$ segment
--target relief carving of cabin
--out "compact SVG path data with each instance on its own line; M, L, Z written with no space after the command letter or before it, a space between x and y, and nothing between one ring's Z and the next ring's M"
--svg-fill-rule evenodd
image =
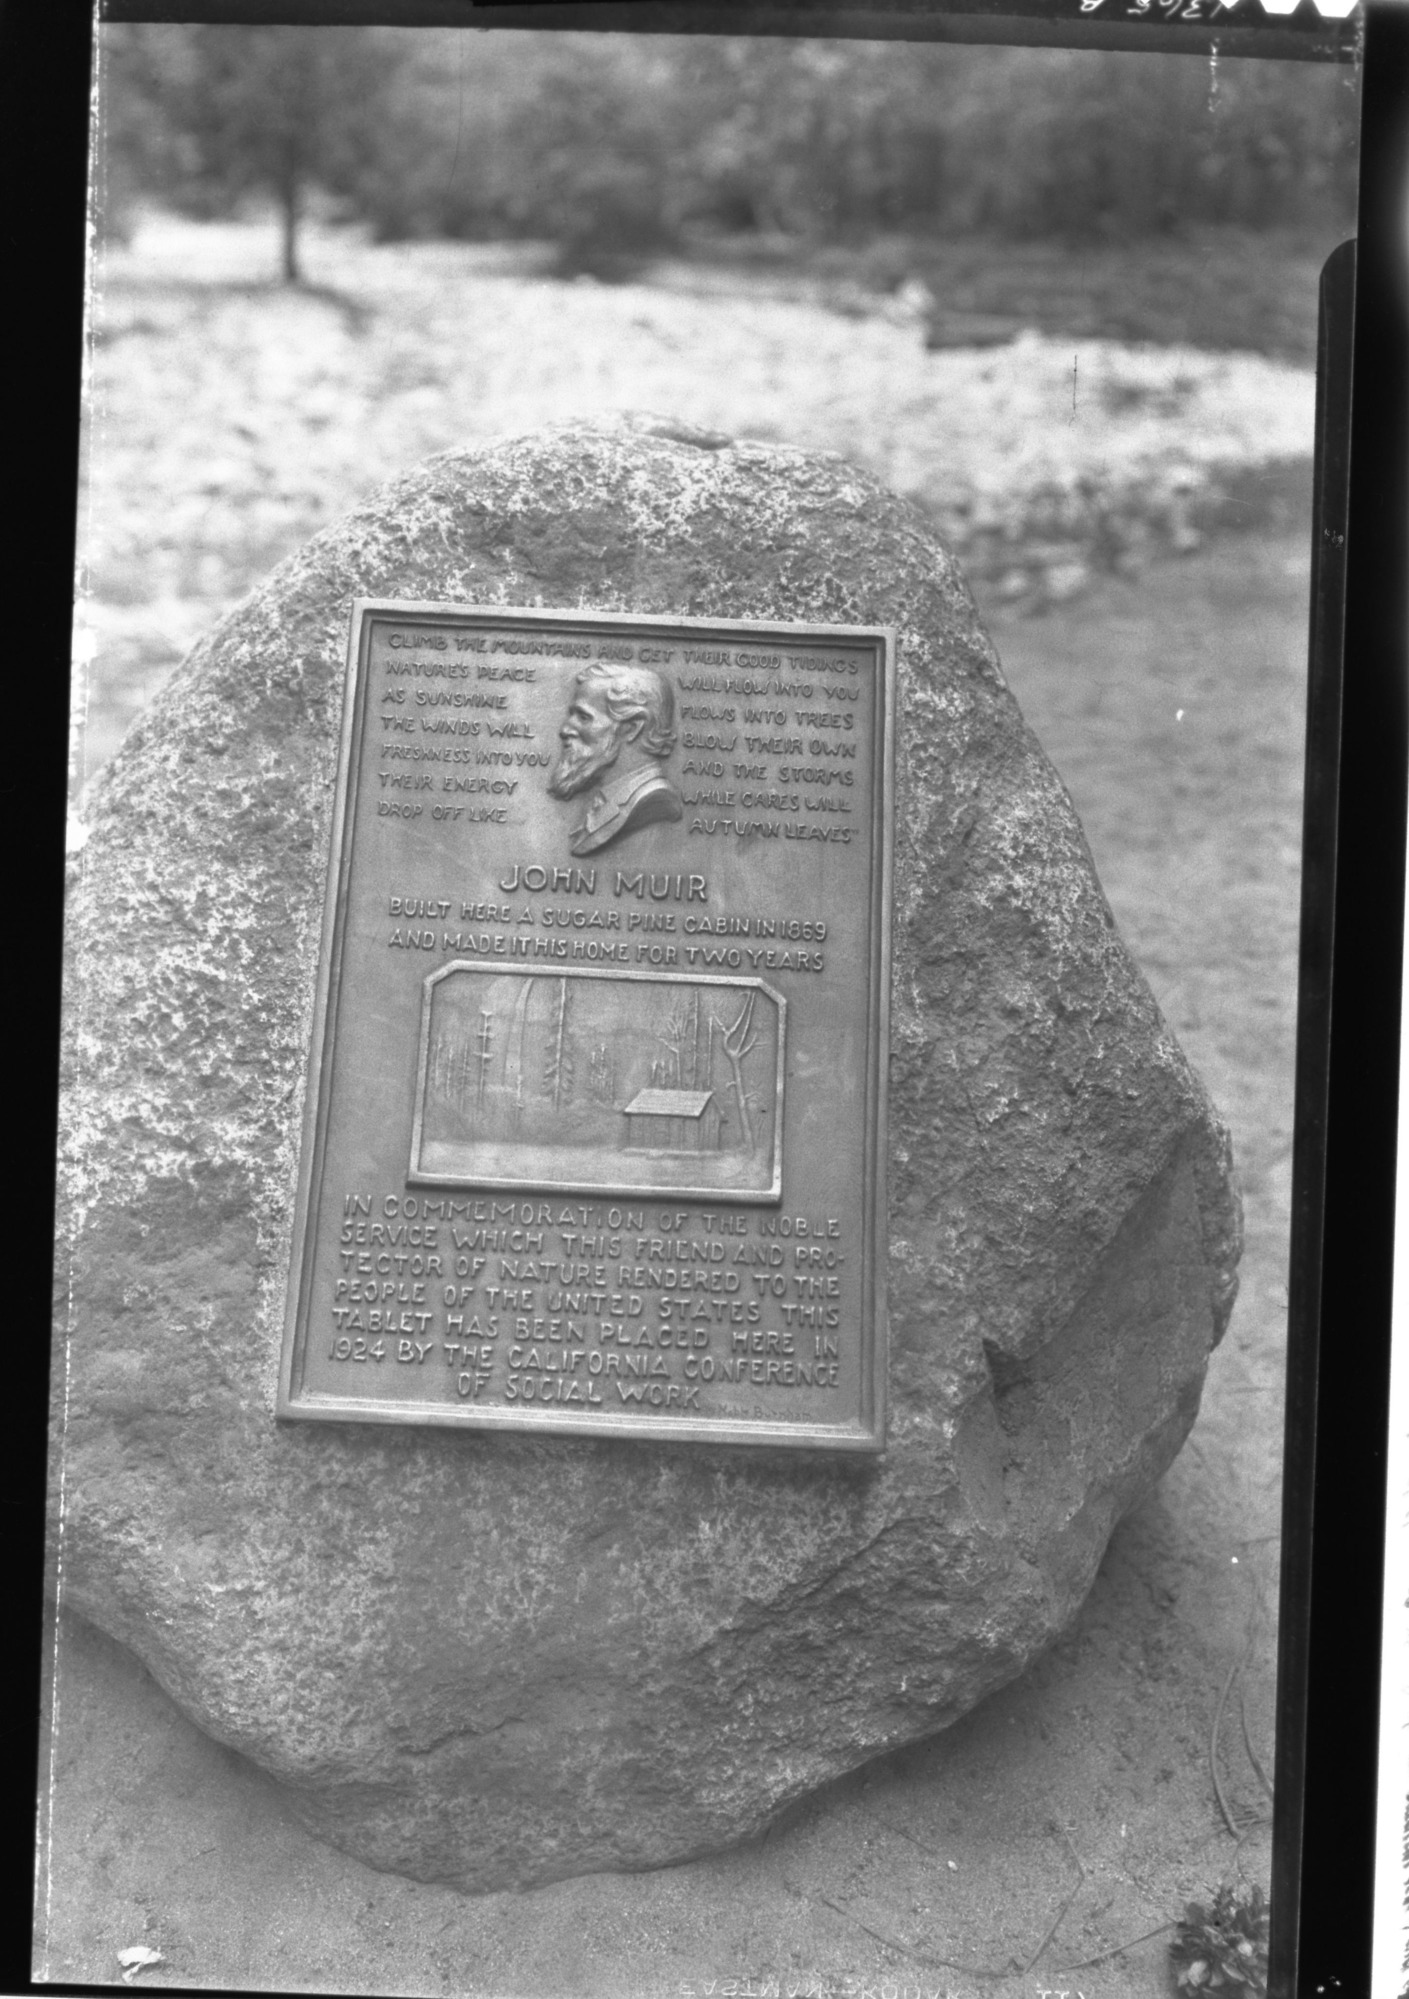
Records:
M697 1152L718 1151L722 1128L721 1112L712 1091L665 1088L646 1088L624 1107L627 1133L625 1143L629 1149Z

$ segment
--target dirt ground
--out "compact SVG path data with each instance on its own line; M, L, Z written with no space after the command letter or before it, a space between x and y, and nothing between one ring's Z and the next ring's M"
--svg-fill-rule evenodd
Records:
M1305 533L1231 536L1132 578L1099 577L1082 597L1033 619L985 605L1012 687L1073 794L1115 914L1180 1039L1231 1122L1248 1217L1241 1294L1191 1439L1158 1490L1118 1528L1090 1597L1072 1627L1025 1676L940 1737L872 1764L806 1802L758 1843L690 1865L636 1876L598 1875L529 1892L471 1897L373 1872L302 1832L271 1781L190 1726L130 1654L74 1619L59 1627L52 1755L46 1751L35 1976L57 1982L118 1983L118 1951L139 1944L161 1953L140 1984L521 1999L931 1999L1148 1999L1169 1993L1168 1925L1236 1872L1267 1883L1273 1687L1291 1142L1307 564Z

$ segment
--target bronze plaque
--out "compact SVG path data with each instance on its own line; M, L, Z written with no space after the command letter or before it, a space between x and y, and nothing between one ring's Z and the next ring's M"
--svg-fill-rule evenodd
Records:
M878 1450L884 1427L885 1116L895 644L889 631L365 601L355 605L278 1413L282 1416Z

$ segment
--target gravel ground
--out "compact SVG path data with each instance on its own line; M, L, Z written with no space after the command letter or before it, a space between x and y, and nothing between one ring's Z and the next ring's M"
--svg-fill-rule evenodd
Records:
M1155 555L1140 576L1091 568L1080 591L1034 618L980 580L979 593L1018 700L1073 793L1116 916L1175 1030L1231 1121L1249 1220L1241 1294L1191 1439L1156 1493L1120 1526L1082 1614L1033 1670L934 1741L873 1764L808 1802L759 1844L682 1868L477 1898L373 1873L302 1833L269 1780L192 1729L129 1654L75 1620L61 1626L41 1868L37 1975L61 1982L117 1983L117 1951L139 1944L162 1953L141 1984L539 1999L911 1999L1039 1999L1044 1992L1150 1999L1171 1991L1164 1952L1181 1905L1239 1872L1267 1881L1266 1793L1257 1768L1271 1770L1282 1367L1285 1333L1307 561L1304 518L1299 533L1214 534L1180 561ZM91 770L186 643L278 556L385 473L456 436L511 428L606 396L671 407L695 420L823 444L931 478L1051 463L1067 439L1063 411L1003 431L1001 387L1018 404L1015 351L925 355L913 326L843 318L806 302L715 301L709 308L661 287L557 287L439 246L384 255L319 241L312 270L365 301L374 268L389 272L360 329L350 306L271 294L255 281L268 235L164 224L110 261L90 495L104 532L92 541ZM1260 361L1200 355L1209 397L1243 381L1242 450L1310 444L1307 378ZM1085 440L1120 477L1160 449L1148 410ZM924 394L935 455L900 456L905 411ZM1169 415L1168 459L1207 437L1185 398ZM1192 364L1121 349L1115 359L1165 381ZM973 399L988 367L992 434L1013 444L986 454ZM645 393L612 342L658 358ZM1216 1760L1232 1833L1213 1785L1209 1740L1227 1687ZM561 381L566 350L583 351L588 380ZM1280 381L1301 417L1272 414Z

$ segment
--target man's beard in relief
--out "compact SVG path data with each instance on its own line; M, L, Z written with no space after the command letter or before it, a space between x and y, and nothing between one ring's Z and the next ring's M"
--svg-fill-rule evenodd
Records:
M618 746L614 741L596 751L577 742L564 742L547 785L548 793L556 799L568 799L580 793L611 768L616 759Z

